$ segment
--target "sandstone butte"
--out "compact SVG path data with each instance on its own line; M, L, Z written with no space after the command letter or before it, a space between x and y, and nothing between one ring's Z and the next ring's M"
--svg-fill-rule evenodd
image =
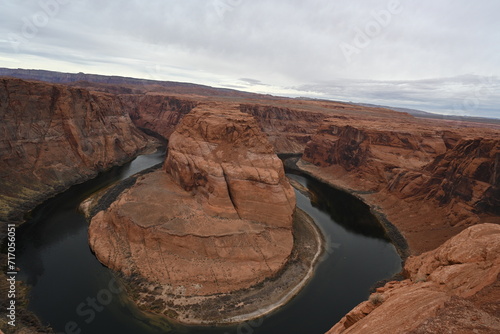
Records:
M216 313L214 322L226 322L224 308L233 313L244 304L231 306L230 299L239 292L281 275L291 256L294 245L292 222L295 209L295 194L285 175L283 165L253 117L236 109L224 110L220 106L200 105L183 118L170 137L168 154L162 170L139 177L134 186L124 191L107 209L98 213L92 218L89 230L89 242L98 259L105 265L130 277L138 276L158 292L154 296L161 305L160 312L174 317L183 322L202 323L211 321L193 309L210 299L213 303L207 308ZM274 302L272 290L268 295L261 296L257 311ZM143 291L138 304L147 305L151 291ZM215 302L225 296L224 302Z

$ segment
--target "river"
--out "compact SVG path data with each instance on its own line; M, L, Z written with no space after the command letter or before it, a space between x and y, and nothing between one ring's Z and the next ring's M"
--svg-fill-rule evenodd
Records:
M326 331L353 307L368 297L370 287L377 281L388 278L401 270L401 258L365 205L350 195L330 188L308 177L292 174L286 174L308 188L312 195L308 196L296 191L297 205L314 219L324 234L327 241L327 250L319 262L314 276L305 288L287 305L265 318L232 326L218 327L192 327L169 323L165 318L141 313L124 293L112 294L105 307L93 307L92 301L115 281L113 273L98 262L88 246L87 237L88 223L78 211L78 206L89 194L163 161L164 151L149 155L144 155L121 167L116 167L92 180L72 187L65 192L47 201L32 212L27 222L18 229L18 262L21 270L18 277L32 286L29 307L43 322L52 326L57 333L121 334L156 333L187 334L274 334L287 333L321 334Z

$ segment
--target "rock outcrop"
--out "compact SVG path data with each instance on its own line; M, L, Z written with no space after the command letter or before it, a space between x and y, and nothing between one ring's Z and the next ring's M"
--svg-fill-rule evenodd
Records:
M439 201L441 205L466 205L466 212L485 213L500 216L500 140L482 139L468 139L462 140L445 154L436 158L426 169L430 174L430 180L420 188L423 193L425 188L431 190L426 197L432 197ZM466 217L457 217L457 221L467 219Z
M97 93L93 94L83 89L74 89L59 85L5 78L0 80L0 176L1 180L0 195L0 221L21 219L23 213L41 201L74 184L91 178L99 172L131 159L139 152L147 147L151 140L134 126L117 97L109 94Z
M254 220L272 226L289 228L291 224L291 215L295 207L295 196L293 190L285 176L281 160L275 155L272 147L266 137L260 130L253 117L233 110L228 111L204 108L185 116L182 123L170 137L168 156L165 163L165 169L184 190L193 192L199 196L206 212L225 218Z
M239 311L242 305L250 304L253 297L233 309L228 305L237 293L281 276L294 253L294 237L292 229L292 220L295 210L295 193L285 177L282 163L252 116L233 110L225 110L218 106L201 105L187 114L170 137L168 154L163 169L137 178L135 185L125 191L105 210L98 213L92 218L89 230L89 242L99 260L105 265L130 277L139 277L156 287L155 297L161 300L165 309L161 310L185 322L209 321L223 321L219 313ZM216 306L212 313L199 320L200 313L188 313L208 300ZM291 282L301 281L304 273L297 273L275 292L285 295ZM145 301L151 293L146 291L139 298L139 304L149 304ZM266 302L254 305L262 310ZM225 302L216 302L218 298L225 298ZM309 245L310 250L319 248Z
M488 222L500 223L498 208L499 189L498 182L500 154L499 150L500 140L498 133L482 131L490 138L472 138L478 132L468 128L456 129L449 127L445 130L440 126L432 126L418 121L408 122L395 121L391 123L373 120L365 122L330 118L324 122L307 146L299 166L305 171L335 186L348 190L385 215L402 233L408 241L411 251L416 254L433 249L468 226Z
M500 226L495 224L480 224L467 229L451 239L435 250L408 259L405 266L406 280L399 282L390 282L372 294L369 300L358 305L330 330L327 334L386 333L498 333L500 329L499 279L500 271Z
M266 134L276 153L281 154L296 154L301 153L323 119L327 117L324 113L307 111L269 105L253 104L239 104L240 112L251 114L258 122L262 131ZM179 97L156 93L148 93L146 94L120 94L119 96L122 102L127 109L135 125L142 129L161 135L164 139L169 139L179 121L200 103L204 103L203 98L187 97ZM224 109L233 109L237 104L233 103L225 103Z

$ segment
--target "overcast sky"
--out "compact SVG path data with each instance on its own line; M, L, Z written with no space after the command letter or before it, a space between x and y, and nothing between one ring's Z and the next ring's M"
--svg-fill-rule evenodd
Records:
M146 0L0 0L0 67L41 69L128 76L159 80L182 81L277 95L312 97L413 108L446 114L500 117L500 0L418 0Z

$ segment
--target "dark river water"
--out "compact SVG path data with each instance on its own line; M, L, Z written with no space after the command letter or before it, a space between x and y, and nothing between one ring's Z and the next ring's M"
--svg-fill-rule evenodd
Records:
M145 314L139 311L124 293L102 295L115 283L112 271L100 264L92 253L87 242L88 223L76 208L90 194L101 188L163 161L163 152L150 155L143 155L126 165L102 174L95 179L73 187L34 210L28 222L18 229L18 260L21 271L18 277L32 286L29 308L45 323L51 325L57 333L121 334L156 333L273 334L290 333L323 334L346 313L356 305L368 297L370 288L375 282L390 277L401 270L401 259L363 203L342 192L336 191L304 176L288 174L292 178L307 187L312 194L310 198L296 191L297 205L312 217L323 232L327 241L327 250L318 265L314 276L308 285L288 304L276 312L261 319L226 327L189 327L172 324L160 317ZM105 307L95 303L97 297L105 297Z

